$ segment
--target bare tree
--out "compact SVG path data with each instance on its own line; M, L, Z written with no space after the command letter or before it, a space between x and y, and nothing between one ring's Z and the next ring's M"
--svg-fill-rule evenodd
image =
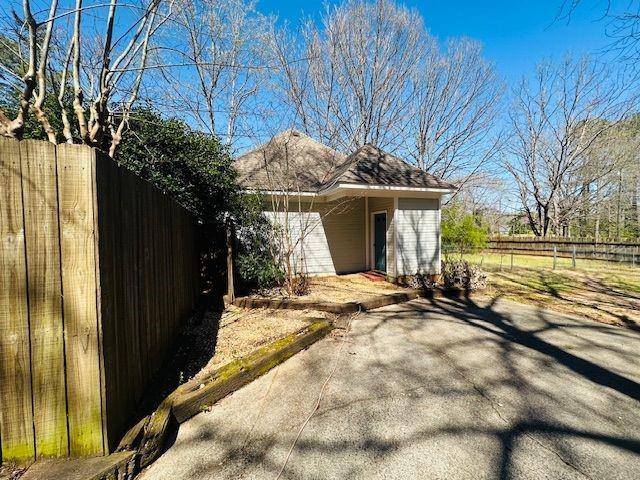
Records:
M239 136L246 135L247 126L253 119L252 111L262 92L270 67L270 54L269 43L273 33L275 19L256 12L256 2L252 0L200 0L196 1L182 0L179 5L176 22L165 42L168 46L175 42L176 47L165 48L162 55L166 66L162 70L163 85L167 87L164 92L169 107L180 112L208 133L217 135L226 140L227 144L234 147Z
M499 152L500 137L494 128L499 109L503 86L492 65L482 58L480 44L467 39L449 41L442 53L432 40L424 44L424 56L412 77L412 108L409 113L409 128L405 129L411 134L409 153L418 167L443 178L454 178L463 181L473 175Z
M567 223L580 235L593 237L598 241L602 235L620 240L624 237L637 237L640 233L640 218L638 218L638 181L640 177L640 126L639 119L637 115L620 123L604 134L588 155L588 160L583 167L587 172L580 171L573 182L585 184L579 189L574 189L580 194L566 195L563 199L562 211ZM595 182L589 183L583 179L591 178L594 170L603 173Z
M466 39L450 40L443 49L437 40L428 33L420 15L415 11L386 0L372 2L350 0L338 6L328 8L320 22L308 21L302 29L302 42L280 31L273 42L280 67L279 75L275 76L276 90L298 118L301 130L335 148L348 152L368 142L398 154L430 173L464 183L494 159L499 149L501 137L496 131L495 124L503 87L492 65L483 59L480 44Z
M505 166L512 176L518 188L520 201L535 235L546 236L552 229L558 232L565 219L562 213L566 208L566 199L579 197L581 189L602 177L612 168L610 164L591 162L590 154L605 135L628 115L634 102L630 95L628 83L618 77L608 68L586 57L575 60L568 57L559 63L545 62L538 65L533 83L524 79L514 91L515 101L510 113L510 137Z
M24 72L14 71L15 65L0 65L5 72L11 72L15 88L20 90L17 112L11 119L6 112L0 111L0 134L15 138L22 138L26 118L32 111L51 142L56 144L60 133L69 144L75 141L107 149L112 156L119 142L130 111L138 96L147 63L151 39L171 15L172 1L153 0L122 4L117 0L111 0L107 3L84 4L82 0L75 0L74 8L61 9L57 0L52 0L48 9L34 14L29 0L22 0L22 14L15 10L8 14L19 22L16 40L21 61L17 64ZM50 121L50 113L44 110L46 95L54 95L61 105L63 132L56 132ZM73 91L73 126L64 101L70 77ZM106 9L106 15L97 20L87 12ZM50 77L60 81L57 89L51 84ZM78 137L74 139L73 130L77 126ZM56 55L54 46L65 53ZM11 19L3 18L3 24L9 24ZM27 35L20 35L24 28ZM127 13L119 15L125 9Z
M630 0L620 3L609 0L599 0L595 3L600 6L599 20L605 22L605 32L611 40L607 49L617 54L624 62L635 63L640 59L640 0ZM571 17L580 6L584 3L583 0L563 0L559 7L557 18L564 20L571 21Z
M402 131L400 126L406 122L406 113L411 100L408 87L417 61L420 57L425 30L421 16L415 11L386 0L367 2L363 0L348 0L338 6L328 7L319 25L312 21L307 22L302 29L303 44L297 49L291 38L283 34L275 39L275 49L281 66L280 83L284 99L298 115L303 130L331 146L348 151L370 142L382 148L391 148L400 143Z

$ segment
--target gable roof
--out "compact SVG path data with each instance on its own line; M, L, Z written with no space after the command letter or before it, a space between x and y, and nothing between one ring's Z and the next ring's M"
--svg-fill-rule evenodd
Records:
M455 190L457 187L417 168L398 157L390 154L370 144L364 145L348 156L334 150L295 130L288 130L275 136L267 142L237 159L235 165L241 186L252 189L278 191L301 191L319 193L340 185L350 186L357 185L375 187Z

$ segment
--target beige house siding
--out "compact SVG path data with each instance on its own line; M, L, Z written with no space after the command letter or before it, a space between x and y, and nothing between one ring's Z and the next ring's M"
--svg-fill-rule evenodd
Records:
M288 216L290 236L299 244L296 250L297 259L304 253L303 259L308 275L332 275L366 270L366 255L364 209L364 198L357 198L352 200L327 203L305 203L291 202ZM283 225L287 216L282 210L276 213L270 204L266 209L265 214L272 222Z
M399 276L412 275L417 273L440 274L440 199L398 198L398 210L396 215L397 225L397 267Z
M368 202L370 233L368 237L371 246L373 235L373 225L371 219L372 212L386 211L387 215L387 233L386 237L387 241L387 274L392 277L396 277L395 260L395 232L394 209L394 198L388 197L384 198L380 197L369 197ZM373 264L373 249L370 247L370 263Z
M327 203L291 202L288 215L290 235L297 241L304 234L303 248L300 243L296 249L296 259L303 258L306 272L310 275L333 275L369 270L373 263L373 223L371 217L373 212L385 211L387 215L387 275L395 277L419 273L440 274L440 199L377 197L368 197ZM281 207L276 213L270 203L265 209L265 213L272 222L282 225L286 216Z

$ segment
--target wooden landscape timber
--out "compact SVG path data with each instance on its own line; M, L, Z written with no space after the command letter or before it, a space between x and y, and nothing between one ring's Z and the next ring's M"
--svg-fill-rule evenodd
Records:
M281 298L239 297L233 302L235 306L252 309L268 308L273 309L308 310L322 311L342 315L366 311L407 302L419 298L426 298L430 299L439 297L460 298L471 294L463 290L434 288L435 289L407 289L406 291L388 294L382 294L361 302L326 302L312 301L293 298Z
M275 298L241 297L236 299L233 303L236 306L244 308L269 308L273 309L312 310L323 311L336 314L348 314L360 312L395 304L402 303L412 300L424 295L424 291L417 289L412 289L405 292L378 295L368 300L360 302L324 302L304 300L293 298L287 298L279 299Z
M134 478L141 469L155 461L163 452L168 438L178 425L265 373L315 342L323 338L335 328L333 324L324 319L317 319L298 331L257 349L248 355L206 372L179 387L163 400L158 408L150 415L143 419L126 433L116 452L105 457L66 461L57 460L40 463L27 470L22 480L40 480L42 472L61 480L128 480Z
M180 424L234 391L252 381L328 334L333 328L332 324L321 318L300 330L284 337L258 349L248 355L217 368L203 377L199 377L185 384L179 388L177 397L173 401L172 411L176 419Z
M196 222L187 211L146 182L113 162L108 156L90 147L30 140L20 141L0 137L0 374L0 460L26 463L48 457L104 455L115 450L122 436L138 419L132 417L144 389L168 352L182 322L192 313L199 294L199 278Z

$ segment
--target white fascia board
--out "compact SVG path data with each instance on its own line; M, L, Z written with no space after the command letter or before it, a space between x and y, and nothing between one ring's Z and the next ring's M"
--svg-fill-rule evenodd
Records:
M285 196L292 197L300 197L317 198L318 200L322 200L323 196L315 192L308 192L304 191L296 192L289 192L281 190L273 190L251 189L243 189L242 192L248 194L260 194L268 196L274 196L281 197Z
M437 193L443 194L452 193L456 191L455 189L428 187L410 187L400 186L378 185L356 184L340 183L330 189L330 190L339 189L373 190L377 191L380 190L384 191L397 192L411 191L414 192ZM322 192L325 194L329 192Z
M313 198L319 201L331 201L346 196L354 196L359 197L369 195L391 197L400 196L423 197L438 198L444 195L455 193L455 189L424 187L411 187L379 185L339 183L330 187L324 191L318 192L301 191L299 192L288 192L280 190L244 189L243 193L258 193L270 196L287 196L301 198Z
M411 197L438 198L456 191L453 189L422 187L407 187L380 185L348 184L340 183L320 193L327 196L327 200L333 200L345 196L363 196L365 195L383 197L394 197L398 196Z

